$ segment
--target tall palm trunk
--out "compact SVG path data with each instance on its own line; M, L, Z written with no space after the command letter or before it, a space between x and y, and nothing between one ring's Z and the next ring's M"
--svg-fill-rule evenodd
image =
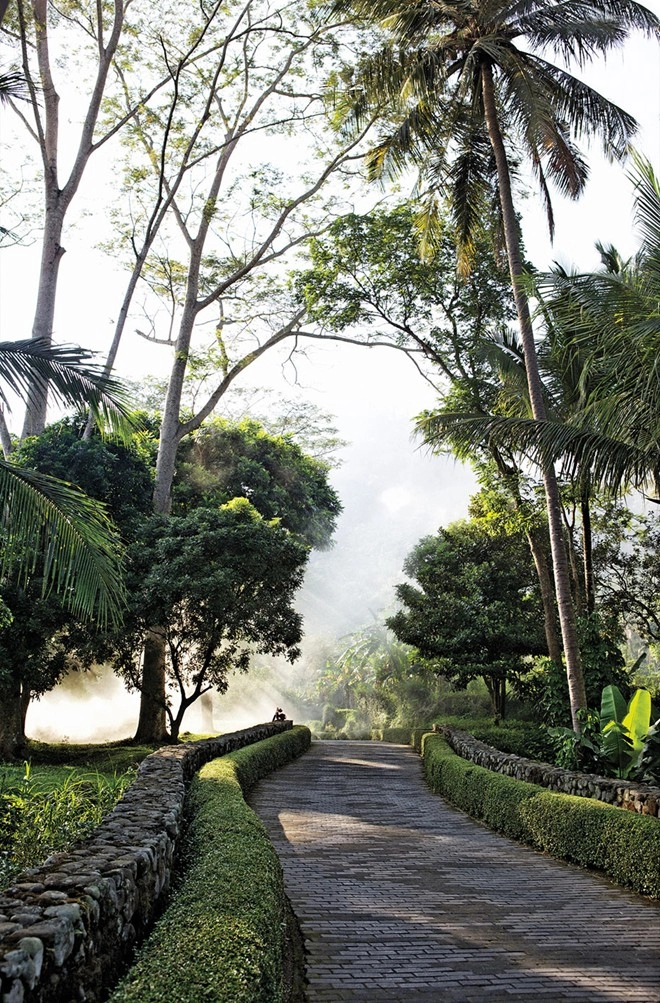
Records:
M583 483L580 489L580 500L582 529L583 563L584 586L586 601L586 610L588 614L594 613L595 607L595 582L593 562L593 538L591 520L590 501L588 485Z
M558 665L561 665L562 653L557 620L557 608L551 573L549 566L547 551L547 536L544 542L539 531L530 529L525 533L533 559L539 582L544 619L544 628L549 658Z
M535 567L539 584L543 613L546 642L549 658L559 666L562 661L562 652L555 593L548 558L548 536L544 529L529 526L525 533ZM522 514L524 506L519 483L519 471L507 465L499 450L493 448L491 452L498 471L510 494L516 511Z
M507 254L523 349L530 401L533 415L536 420L544 420L546 416L528 301L521 284L523 272L518 225L511 190L510 170L497 114L492 71L487 64L482 69L482 91L486 124L497 167L499 195L504 227ZM553 465L547 465L543 470L550 540L557 602L565 657L573 728L580 732L579 710L587 708L586 693L578 643L575 614L571 595L570 578L562 531L561 504L556 474Z

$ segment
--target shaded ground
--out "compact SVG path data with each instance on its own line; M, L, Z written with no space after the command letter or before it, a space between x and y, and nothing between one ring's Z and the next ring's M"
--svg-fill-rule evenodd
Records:
M287 889L308 949L308 1003L468 1003L474 1001L572 1000L593 1003L621 1001L660 1003L660 910L657 905L598 876L561 863L493 833L431 794L423 780L419 758L410 748L373 742L315 742L308 754L259 783L249 800L268 828L283 865Z

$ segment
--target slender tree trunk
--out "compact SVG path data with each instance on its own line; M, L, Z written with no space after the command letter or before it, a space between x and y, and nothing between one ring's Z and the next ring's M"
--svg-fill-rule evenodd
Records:
M57 204L60 193L47 195L45 223L37 300L31 338L40 340L49 345L52 341L52 336L59 268L64 251L60 243L63 229L63 214ZM25 417L21 438L40 434L45 429L47 406L47 390L46 386L31 384L27 397ZM51 186L47 180L47 186Z
M558 665L562 665L562 653L555 593L547 554L548 536L542 529L528 528L525 533L533 559L539 583L544 619L544 629L549 658ZM497 468L511 495L516 512L524 512L524 505L519 486L519 470L508 465L498 450L493 449L492 454Z
M549 658L558 665L562 665L562 653L557 614L557 609L551 571L548 565L546 546L539 533L533 530L528 530L526 535L535 566L539 582L544 618L544 628Z
M200 704L202 720L202 731L205 733L213 733L216 731L214 723L213 712L213 700L211 692L209 691L201 695Z
M482 91L487 128L497 167L499 196L504 226L507 253L523 349L530 401L533 415L536 420L544 420L546 416L528 301L520 284L523 272L518 225L511 191L510 172L497 114L492 73L490 66L484 66L482 72ZM556 595L565 657L573 727L577 732L581 730L578 711L587 707L585 686L579 649L566 552L563 539L560 495L554 466L550 465L544 468L543 473Z
M594 613L595 607L595 582L593 564L593 545L590 506L588 486L581 487L581 509L583 556L584 589L586 600L586 609L588 614Z
M26 749L26 743L23 725L20 679L17 673L13 673L7 684L0 689L0 759L4 761L13 761L24 757Z
M184 380L195 317L202 243L199 249L194 248L192 258L195 267L191 266L186 302L177 340L160 431L155 483L153 500L155 513L168 515L171 509L171 493L175 470L177 450L181 435L179 419ZM136 740L152 742L159 742L167 739L166 716L166 660L164 631L160 625L152 625L145 642L141 688L140 714ZM175 726L171 721L172 729L170 739L176 739L180 722Z
M488 675L484 675L483 678L490 697L493 714L496 720L504 720L506 712L506 679L495 677Z
M61 241L66 213L78 189L90 157L100 142L94 143L94 133L105 90L108 75L120 38L124 22L123 0L114 0L112 14L99 3L96 7L98 21L89 25L98 46L97 72L80 133L78 146L68 178L63 184L58 172L60 109L60 98L53 79L49 37L49 0L31 0L31 16L26 17L22 0L18 0L18 9L23 67L28 85L34 118L34 132L38 140L44 172L44 230L39 282L32 337L51 344L60 261L64 253ZM32 385L28 393L22 437L42 433L46 423L47 391L45 387ZM33 49L36 54L39 79L34 83L29 54ZM105 32L105 18L110 13L109 32ZM34 36L30 36L30 19L34 20Z

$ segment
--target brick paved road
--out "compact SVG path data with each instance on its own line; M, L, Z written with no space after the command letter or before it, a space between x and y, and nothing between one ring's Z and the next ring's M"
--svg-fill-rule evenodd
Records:
M406 747L371 742L321 742L299 760L259 783L249 801L268 827L283 864L287 890L303 932L308 953L308 1003L454 1003L551 1000L660 1003L660 910L656 905L601 878L556 861L490 832L430 793L423 780L418 756Z

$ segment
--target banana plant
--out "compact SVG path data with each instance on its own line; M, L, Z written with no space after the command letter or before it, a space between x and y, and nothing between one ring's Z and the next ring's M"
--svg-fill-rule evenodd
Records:
M648 690L638 688L627 705L619 689L614 685L609 685L603 688L600 714L601 736L601 755L604 760L613 770L615 776L621 779L627 779L639 767L651 727L651 697Z

